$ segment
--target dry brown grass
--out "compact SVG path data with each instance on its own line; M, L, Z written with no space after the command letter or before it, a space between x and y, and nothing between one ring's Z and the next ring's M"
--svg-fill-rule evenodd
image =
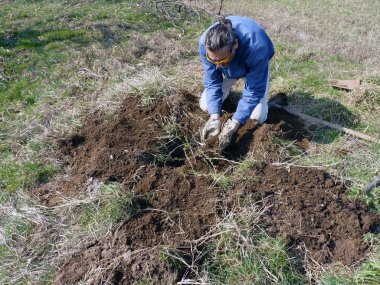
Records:
M341 0L337 1L331 0L314 1L310 0L253 1L245 0L240 1L224 0L221 14L229 15L233 14L251 17L256 20L277 40L300 43L309 49L321 50L331 54L337 54L367 64L368 68L377 70L380 57L378 50L380 43L380 2L369 0L358 1L354 0ZM203 7L207 8L217 14L219 1L213 1L192 1Z
M174 68L177 62L195 50L180 43L181 29L172 28L163 31L159 29L149 34L132 35L129 42L107 48L96 42L90 44L82 51L68 46L66 51L70 54L70 60L59 65L59 67L50 71L59 82L50 82L46 78L46 86L43 91L44 95L31 113L20 109L16 119L6 117L2 118L9 128L9 140L13 142L14 155L9 159L20 161L40 160L48 164L60 164L52 153L52 148L43 148L39 151L29 150L29 145L49 142L53 147L56 140L75 132L81 127L82 118L98 110L110 114L119 107L121 102L129 95L142 95L146 90L153 95L160 95L178 91L188 74L179 80L176 75L168 75L169 69ZM51 278L48 271L52 270L76 248L92 238L102 235L110 229L106 228L100 233L95 231L98 227L84 230L75 221L79 218L72 214L80 207L93 204L104 197L90 196L68 201L60 207L51 209L32 203L34 199L21 191L20 198L16 193L0 206L1 221L6 218L6 224L0 225L0 246L4 246L4 253L0 252L2 260L0 267L0 279L2 284L42 284L41 280ZM18 228L19 219L23 221L21 232L15 241L9 239L9 228ZM20 206L14 204L13 200L20 200ZM162 56L164 50L167 56Z
M17 121L7 122L13 131L9 136L16 142L24 140L43 142L64 136L80 127L82 117L95 110L111 113L118 107L124 98L132 93L155 92L165 94L183 89L193 93L202 92L202 66L198 57L193 58L196 47L196 40L187 46L180 44L181 30L173 29L164 32L158 31L150 35L132 36L129 45L112 47L106 50L95 44L87 48L85 55L72 49L70 62L63 64L58 71L62 76L63 85L58 88L49 87L45 90L48 94L38 106L33 114L20 113ZM379 55L374 53L379 43L379 35L375 33L379 26L379 16L373 12L379 8L379 4L368 1L363 1L365 17L360 18L355 7L359 5L353 0L340 1L336 3L330 0L316 3L308 1L306 6L300 1L281 0L280 2L260 1L254 3L244 0L237 5L232 1L224 1L224 13L245 15L255 18L267 28L275 37L289 41L297 41L305 44L305 51L298 54L302 58L309 55L308 48L315 48L345 55L354 59L362 60L371 67L376 68L374 62L379 62ZM48 260L53 267L93 236L103 235L104 233L78 231L72 209L101 199L95 195L69 201L61 208L47 209L38 205L30 204L30 195L15 198L21 201L18 209L12 205L1 205L0 213L8 216L12 223L21 218L39 230L30 235L20 236L20 243L12 244L10 250L17 257L14 261L2 265L14 283L23 282L22 278L29 278L31 284L38 284L46 273L46 265L38 261ZM46 150L42 153L33 152L20 144L15 149L15 159L28 160L37 156L45 161L54 159ZM354 24L344 20L346 16L333 9L330 11L327 4L337 7L343 2L350 4L346 10L353 13ZM209 11L216 11L219 7L219 1L198 1ZM279 91L289 87L289 83L277 80ZM5 244L4 228L0 225L0 245ZM325 20L316 22L321 15L327 15ZM22 246L29 237L29 246ZM295 14L299 18L299 22L294 22ZM360 100L360 93L354 99ZM367 100L374 100L374 95ZM333 31L330 26L337 27ZM66 97L61 95L67 91ZM277 15L282 15L280 20Z

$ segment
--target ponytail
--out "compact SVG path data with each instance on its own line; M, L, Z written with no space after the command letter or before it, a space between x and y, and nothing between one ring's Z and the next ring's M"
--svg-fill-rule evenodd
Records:
M219 19L219 24L228 28L231 28L232 30L232 24L231 20L227 19L224 15L223 17Z
M217 24L210 28L206 35L205 44L206 48L210 49L212 51L217 51L225 47L231 50L234 44L236 36L234 29L232 28L232 24L231 20L227 19L226 17L222 17Z

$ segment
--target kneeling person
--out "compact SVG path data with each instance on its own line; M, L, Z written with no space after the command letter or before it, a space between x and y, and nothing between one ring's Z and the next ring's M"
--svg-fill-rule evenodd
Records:
M200 107L209 113L210 117L202 132L202 139L206 141L208 137L219 135L219 144L221 149L225 149L231 142L232 135L250 118L262 123L266 120L268 112L268 96L270 65L270 61L274 54L274 48L270 39L261 26L251 19L237 16L224 17L205 31L199 41L199 51L204 67L204 85L205 89L200 100ZM231 88L240 78L245 78L245 84L242 97L239 101L237 109L232 118L226 122L223 128L220 120L222 103L229 95Z

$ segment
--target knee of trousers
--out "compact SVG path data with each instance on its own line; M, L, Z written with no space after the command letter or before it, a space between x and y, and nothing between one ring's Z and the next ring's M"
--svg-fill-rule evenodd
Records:
M206 93L204 90L199 101L199 105L200 107L203 111L207 111L208 107L207 109L207 102Z
M261 124L265 122L267 120L268 112L268 104L259 104L254 110L249 118L255 120L259 123Z

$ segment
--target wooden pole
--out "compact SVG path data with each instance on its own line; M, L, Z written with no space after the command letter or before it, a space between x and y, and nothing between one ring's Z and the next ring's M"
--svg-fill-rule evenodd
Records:
M380 144L380 140L369 135L359 132L355 131L351 129L340 126L340 125L328 122L315 117L310 116L302 113L282 106L272 102L269 102L269 107L279 108L284 110L290 114L297 116L308 121L312 123L326 126L348 134L354 136L363 140Z

